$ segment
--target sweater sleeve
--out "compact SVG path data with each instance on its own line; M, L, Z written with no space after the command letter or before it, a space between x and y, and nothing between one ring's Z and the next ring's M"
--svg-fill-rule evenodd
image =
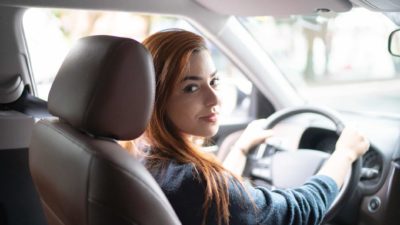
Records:
M330 177L319 175L311 178L302 186L298 188L277 190L271 191L263 187L254 187L250 185L241 186L233 179L230 180L229 191L229 197L230 225L240 225L244 224L249 225L269 224L280 225L312 225L320 224L327 210L330 206L338 193L338 189L336 184ZM191 164L181 164L171 163L163 170L150 170L169 200L182 223L183 224L200 225L203 217L204 190L204 185L198 177L197 172ZM216 224L216 211L214 203L210 209L206 220L206 224Z
M256 187L246 186L246 192L240 191L232 185L230 189L231 204L230 208L231 216L231 224L255 224L296 225L315 225L320 224L326 212L329 208L338 193L338 188L336 184L330 177L320 175L311 177L303 186L298 188L277 190L271 191L262 187Z

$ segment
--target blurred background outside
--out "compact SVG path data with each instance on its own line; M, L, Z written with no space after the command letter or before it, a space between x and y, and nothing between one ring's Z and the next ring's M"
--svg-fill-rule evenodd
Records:
M261 17L240 17L239 20L273 60L300 95L310 103L324 105L341 110L349 110L374 113L400 113L400 58L391 56L387 49L388 34L397 27L383 14L357 8L349 12L338 14L331 13L321 16L294 16L287 18ZM24 27L34 75L40 97L46 99L53 79L65 56L72 45L79 38L90 35L104 34L128 37L141 41L152 33L169 28L181 28L197 32L184 18L161 15L147 15L123 12L49 9L29 9L24 15ZM224 105L222 112L225 122L242 122L248 119L249 105L249 96L252 90L252 85L234 65L215 47L209 42L210 49L219 74L222 79L221 94Z

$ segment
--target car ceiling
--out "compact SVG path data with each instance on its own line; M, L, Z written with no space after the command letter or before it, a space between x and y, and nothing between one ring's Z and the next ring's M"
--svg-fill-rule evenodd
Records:
M172 0L165 1L153 0L148 0L144 1L140 0L84 0L56 0L0 0L0 4L13 6L28 7L41 7L70 8L102 10L132 11L137 12L180 15L190 17L194 16L196 19L200 15L210 20L217 16L220 21L221 17L227 17L228 15L249 16L274 16L283 17L293 15L310 15L322 12L345 12L350 10L354 7L364 7L374 11L384 12L393 22L400 26L400 1L390 0L278 0L249 0L245 1L239 0Z
M83 1L79 0L56 1L52 0L0 0L0 4L24 6L52 7L73 8L96 9L104 9L128 11L161 13L159 12L178 14L190 14L190 9L197 10L203 7L223 15L259 16L263 15L280 16L299 14L312 14L321 10L327 10L337 12L342 12L350 10L354 6L361 6L374 11L391 12L400 12L400 1L388 0L295 0L249 0L245 1L239 0L171 0L167 1L151 0L144 1L140 0L105 0L101 1L95 0L87 0Z

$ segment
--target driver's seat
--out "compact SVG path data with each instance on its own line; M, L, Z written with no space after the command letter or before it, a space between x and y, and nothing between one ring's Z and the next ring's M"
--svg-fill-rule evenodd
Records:
M174 211L156 182L144 167L117 144L115 140L131 140L141 135L147 124L151 114L155 91L153 63L150 55L143 45L131 39L107 36L93 36L79 40L68 54L59 71L49 94L49 110L56 118L52 120L41 120L35 125L31 141L29 157L30 170L48 221L50 225L105 225L116 224L121 225L180 224Z

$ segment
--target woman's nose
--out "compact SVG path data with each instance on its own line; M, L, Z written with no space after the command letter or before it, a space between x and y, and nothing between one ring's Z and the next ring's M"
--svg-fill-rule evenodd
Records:
M218 94L219 94L217 90L216 90L212 87L208 87L207 92L206 99L205 99L206 101L206 105L209 106L214 106L219 104L220 103L220 99Z

